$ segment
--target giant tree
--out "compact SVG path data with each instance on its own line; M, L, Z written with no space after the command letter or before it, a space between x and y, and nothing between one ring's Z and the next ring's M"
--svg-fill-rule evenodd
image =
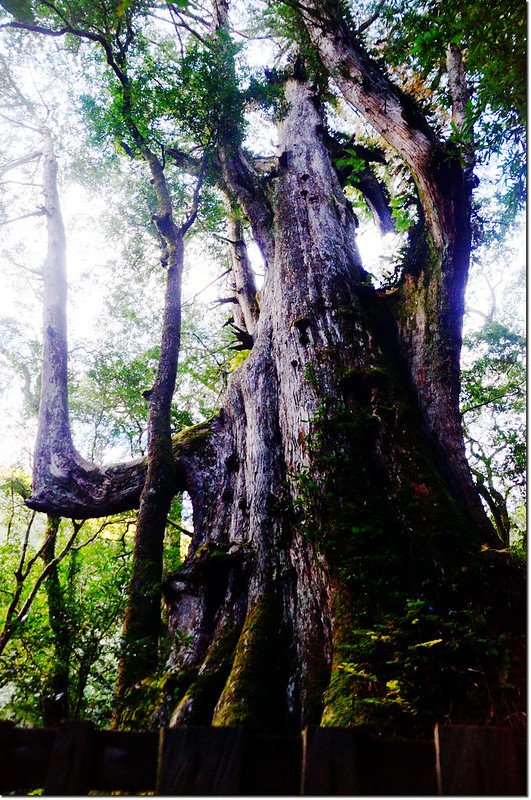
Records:
M164 147L164 156L193 177L205 171L205 180L226 199L233 285L234 327L249 356L231 376L220 412L208 422L173 438L172 492L187 489L194 505L194 533L187 561L163 586L174 637L168 686L171 724L243 724L273 731L310 724L370 724L397 730L438 721L517 721L519 714L518 668L521 662L522 577L507 556L483 509L466 460L459 409L459 363L465 289L470 255L474 154L463 51L449 35L442 58L451 125L430 118L422 92L407 91L411 64L401 73L390 57L389 70L365 34L380 12L360 23L350 5L339 0L267 3L271 36L288 56L262 80L247 82L236 65L226 0L216 0L208 11L199 4L167 4L177 38L193 30L178 67L158 77L174 85L164 131L174 130L174 145ZM63 443L55 441L36 467L30 507L71 516L97 516L138 504L152 460L103 470L79 461L55 467ZM415 221L392 284L375 287L361 260L356 243L356 215L345 193L348 184L359 190L385 230L391 223L389 188L380 184L396 170L409 182ZM109 45L110 32L79 26L84 4L34 3L30 17L10 24L44 34L84 36L100 46L128 101L112 47L130 38L126 26ZM245 106L268 105L278 130L278 155L261 158L245 144ZM335 130L331 106L349 105L372 131L372 140ZM247 257L242 220L260 248L265 267L265 282L258 296ZM210 161L204 170L202 133L208 128ZM138 4L138 14L149 13L149 5Z

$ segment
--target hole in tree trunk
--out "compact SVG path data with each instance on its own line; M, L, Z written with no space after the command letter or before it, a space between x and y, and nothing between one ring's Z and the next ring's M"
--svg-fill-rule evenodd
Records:
M182 503L181 520L183 528L191 532L193 531L193 510L191 498L188 492L184 491L182 495ZM181 533L180 542L180 555L183 560L187 557L191 540L191 536L187 536L185 533Z

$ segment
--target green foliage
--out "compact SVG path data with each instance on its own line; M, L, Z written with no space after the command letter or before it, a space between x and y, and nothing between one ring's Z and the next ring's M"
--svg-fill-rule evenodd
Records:
M14 19L18 21L31 24L35 22L35 18L30 0L3 0L0 4L4 10L13 15Z
M526 345L525 338L513 332L502 324L491 322L476 332L468 335L464 344L475 356L473 365L462 372L463 386L463 414L485 406L490 406L497 411L502 411L507 408L507 400L511 397L511 405L515 412L522 413L525 408L525 365Z
M448 697L468 696L471 703L465 713L471 721L484 709L489 709L492 697L501 688L490 682L503 659L503 642L497 641L487 630L484 618L475 611L460 609L442 612L423 598L405 596L402 607L375 624L376 614L366 617L366 626L356 628L350 632L347 644L339 646L328 695L330 710L323 720L326 725L364 725L380 731L405 732L412 722L422 728L444 718L448 711L446 704ZM464 710L453 707L452 714L461 714Z
M347 151L345 155L337 160L338 167L349 167L351 171L350 181L356 182L356 173L361 171L367 168L367 161L358 155L355 150L352 149Z
M41 584L28 610L16 625L12 637L0 658L0 690L3 696L2 715L24 725L43 725L47 707L53 702L59 657L67 676L66 706L70 717L90 719L100 726L109 726L116 674L119 638L125 602L125 590L129 577L131 544L128 521L118 519L86 522L75 541L74 546L58 564L58 576L63 608L60 619L51 620L45 582ZM23 506L9 487L18 487L23 479L14 474L1 490L0 556L2 563L0 590L0 631L5 624L6 615L20 584L22 590L16 608L18 612L33 592L45 565L38 554L45 532L43 518ZM71 523L63 521L60 527L55 551L58 556L72 535ZM58 625L62 626L69 646L58 653L55 635Z
M462 371L462 414L471 465L482 495L486 501L502 538L508 545L512 536L517 542L521 536L520 529L526 526L518 515L511 521L511 513L522 507L525 495L526 477L526 429L525 424L526 388L526 340L502 324L490 322L478 331L467 336L464 341L465 356L471 364Z
M281 46L289 55L291 62L298 60L302 62L310 81L316 84L324 94L328 96L328 76L322 65L315 47L310 38L306 28L302 23L295 4L288 2L267 3L258 20L261 30L265 29L270 36L281 42Z
M76 385L71 402L72 418L92 428L93 434L92 446L93 456L101 456L104 447L126 440L131 455L135 456L143 453L145 449L145 433L147 422L147 403L142 393L149 390L152 386L156 370L159 348L155 347L136 357L129 358L127 354L116 352L113 347L96 354L94 361L85 378Z
M502 153L503 174L506 185L505 203L515 211L525 201L525 141L527 100L526 73L526 3L522 0L499 0L486 4L480 1L446 0L425 3L406 0L391 0L380 9L385 21L385 40L384 53L386 60L396 65L406 66L422 76L427 90L436 93L438 99L447 109L451 104L442 76L445 70L446 48L452 42L464 50L468 78L472 91L467 129L458 134L454 129L453 138L467 143L473 123L475 127L476 148L482 161L488 161L493 153Z
M395 221L395 227L398 232L407 233L415 222L414 216L412 214L411 209L408 203L408 198L403 195L396 195L391 197L390 201L392 210L392 216Z
M209 37L204 44L193 43L185 55L181 60L172 85L172 107L178 125L184 134L207 150L213 147L222 135L235 149L242 143L245 129L243 99L235 66L235 60L240 48L232 42L229 33L220 30L215 37Z
M280 80L275 80L275 75L271 75L271 79L264 79L260 76L255 75L251 75L249 81L248 86L244 94L246 101L255 107L266 112L272 112L277 119L282 117L284 109L284 97L281 82Z
M144 142L155 148L162 143L175 144L176 135L180 140L180 146L192 145L213 156L213 150L221 135L235 147L240 145L245 132L243 97L235 64L239 49L222 30L215 36L210 36L201 44L194 40L180 60L170 40L162 40L155 54L143 33L137 32L128 60L127 83L125 87L109 69L106 74L107 97L85 95L82 100L84 112L92 127L95 141L113 140L120 144L125 141L129 150L138 156L142 156L142 146L138 139L138 133ZM165 55L161 60L161 49Z

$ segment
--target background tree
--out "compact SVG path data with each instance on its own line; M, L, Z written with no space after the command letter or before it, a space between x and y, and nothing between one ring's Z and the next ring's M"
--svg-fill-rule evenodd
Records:
M526 524L523 517L526 468L526 442L524 421L526 357L525 338L513 328L495 321L496 307L493 303L482 327L465 337L464 368L462 374L462 413L471 466L480 494L487 506L500 537L506 546L518 543Z
M24 541L18 534L11 542L6 566L6 599L3 646L8 647L1 678L14 697L6 709L18 719L51 724L66 716L88 715L103 724L108 718L112 682L116 674L116 653L120 639L117 628L123 620L123 590L114 581L126 579L130 562L129 543L119 555L122 570L105 570L95 544L85 558L78 554L77 545L65 552L56 544L59 520L53 517L37 548L24 544L18 557L31 563L9 569L10 560ZM93 342L77 339L70 354L70 381L73 385L73 424L88 457L104 453L110 446L124 452L124 437L131 455L144 455L147 421L147 401L142 395L153 381L159 349L153 346L153 331L160 323L160 309L146 308L144 315L130 306L131 299L140 289L160 298L160 277L137 265L157 254L157 238L139 226L134 214L150 219L138 198L150 183L138 178L125 186L129 227L112 222L115 241L114 274L100 322L100 337L109 341L106 352L95 351ZM201 418L206 406L215 402L219 393L217 382L226 360L223 349L206 351L203 344L213 337L206 327L197 322L188 326L185 362L180 371L187 386L179 401L190 410L172 410L174 430ZM13 375L21 376L26 419L32 420L38 412L40 342L29 340L22 321L11 318L2 320L3 340L2 354ZM28 116L37 145L40 137L36 109L49 118L55 98L35 91L31 101L20 92L17 81L23 83L24 68L33 63L29 51L15 48L3 62L5 108L12 115L3 121L8 132L20 126ZM40 186L41 151L35 150L30 156L8 160L2 172L11 191L14 205L5 211L8 225L17 203L26 201L25 213L35 200L35 188ZM180 502L174 502L164 558L166 572L180 564ZM69 178L94 185L94 174L88 170L79 149L65 159ZM28 255L5 253L19 273L28 273L41 286L42 268L29 269L22 264ZM26 535L40 539L42 520L32 512ZM106 168L115 174L112 187L115 201L120 190L119 175L109 156L105 157ZM20 654L33 652L32 665L40 665L30 677L29 665L21 664ZM134 288L127 272L127 259L133 257L137 267ZM37 701L32 705L20 701L30 686ZM118 315L128 328L121 337L115 335ZM13 500L7 521L8 540L16 506ZM62 575L60 562L71 553L77 556L67 559L68 569ZM95 570L87 596L87 572ZM44 561L44 572L34 573L41 557ZM106 644L108 652L104 662L100 651ZM84 604L84 597L92 597L95 605ZM87 694L99 699L93 708ZM105 522L101 531L108 532L110 522ZM39 532L31 535L34 524ZM27 198L21 194L28 186Z

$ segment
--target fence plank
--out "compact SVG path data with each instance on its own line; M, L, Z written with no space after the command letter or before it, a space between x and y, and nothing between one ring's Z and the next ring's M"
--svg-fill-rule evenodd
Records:
M51 756L50 763L44 784L44 794L58 796L87 794L90 788L93 775L93 752L95 732L91 723L86 721L66 722L58 729Z
M435 766L435 751L433 742L420 740L391 740L381 739L355 729L311 728L303 732L302 795L331 795L423 796L436 794L437 788Z
M249 796L266 795L264 796L295 795L300 794L301 774L302 744L300 736L289 736L261 735L246 733L243 744L243 766L241 790L242 795Z
M301 791L302 795L324 796L322 795L355 795L361 793L361 771L363 767L364 755L368 742L368 736L362 732L354 729L324 728L306 728L302 735L302 776Z
M55 736L55 731L51 729L35 729L13 728L11 735L7 735L9 723L1 723L4 733L0 735L0 793L10 792L23 793L28 790L43 788L45 775L49 764Z
M199 726L186 727L161 730L159 757L159 771L157 783L157 793L161 795L183 796L212 795L239 795L241 791L243 730L236 728L214 728Z
M363 793L384 796L431 796L437 794L437 786L434 742L427 740L396 740L371 738L368 757L364 763L362 785Z
M0 792L3 793L13 788L14 773L13 750L15 731L14 723L9 721L0 721Z
M93 755L94 771L91 789L101 791L125 791L136 793L154 791L156 784L158 745L158 733L110 731L98 731L95 737Z
M20 794L41 787L47 795L83 795L90 791L143 793L157 790L160 795L214 796L224 795L271 796L304 794L317 796L358 795L398 796L429 796L435 794L469 796L523 796L526 791L526 751L524 733L505 728L461 726L436 727L434 741L410 740L385 740L354 729L309 728L300 736L260 735L234 728L191 727L162 730L160 734L111 731L94 731L90 723L67 723L58 730L16 728L9 722L0 722L0 793L14 792Z
M435 726L435 739L438 789L440 795L461 795L520 796L526 794L525 739L521 732L505 728L462 726Z

